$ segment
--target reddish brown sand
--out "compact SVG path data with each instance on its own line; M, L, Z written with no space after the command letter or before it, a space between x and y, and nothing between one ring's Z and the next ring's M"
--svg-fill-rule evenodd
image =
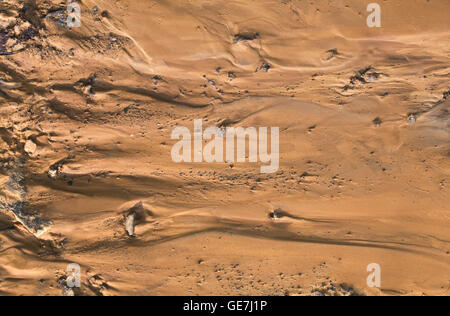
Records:
M378 0L382 8L382 28L369 28L366 23L368 1L356 0L190 0L82 0L82 27L70 29L64 27L66 2L57 0L3 0L0 9L0 295L349 295L450 295L450 39L449 0ZM173 163L171 132L177 126L193 127L193 119L203 119L205 127L219 125L225 121L231 126L280 126L280 170L274 174L260 174L259 163ZM65 286L68 263L81 264L81 288L72 292ZM367 287L367 265L378 262L382 270L381 289ZM127 236L126 217L132 209L137 214L134 238ZM274 210L282 210L280 219L269 217ZM415 122L408 122L408 115L414 113ZM254 72L265 64L271 67Z

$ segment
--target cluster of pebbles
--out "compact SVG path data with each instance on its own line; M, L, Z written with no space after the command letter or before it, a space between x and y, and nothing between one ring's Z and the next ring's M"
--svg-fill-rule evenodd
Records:
M18 40L19 39L5 30L0 30L0 55L5 56L14 54L23 50L26 47Z
M32 39L39 35L39 30L24 17L25 7L20 10L16 7L18 5L10 4L8 0L0 2L0 56L5 56L15 54L24 50Z

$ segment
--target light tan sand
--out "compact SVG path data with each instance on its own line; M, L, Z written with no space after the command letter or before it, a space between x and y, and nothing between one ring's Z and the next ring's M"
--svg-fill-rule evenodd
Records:
M450 39L449 0L378 0L382 8L382 28L368 28L366 6L372 1L350 0L257 0L130 1L82 0L81 28L64 29L66 1L48 0L0 1L0 124L0 295L60 295L66 292L67 264L81 264L81 288L70 293L77 295L450 295ZM280 126L280 170L274 174L262 174L256 163L173 163L171 132L178 125L192 129L194 119L203 119L205 127L219 125L226 120L232 127ZM381 266L381 289L368 287L366 267L373 262ZM266 62L270 69L254 71ZM269 217L277 209L280 218ZM410 113L416 121L408 123Z

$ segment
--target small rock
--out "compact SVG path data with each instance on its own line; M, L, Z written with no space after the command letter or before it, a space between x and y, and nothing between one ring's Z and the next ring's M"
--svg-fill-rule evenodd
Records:
M326 52L330 54L330 56L326 59L329 60L330 60L339 55L340 55L337 49L331 49Z
M382 123L382 122L381 118L378 117L374 119L373 122L374 126L376 127L380 127Z
M269 216L270 218L275 220L280 219L283 217L283 212L279 209L276 210L269 214Z
M234 43L251 41L261 38L259 33L239 33L241 34L236 34L234 37Z
M232 72L228 72L227 77L228 75L228 80L229 82L233 81L236 77L236 75Z
M65 297L74 297L75 295L74 290L72 288L64 287L62 289L62 295Z
M62 296L69 297L74 297L75 295L73 288L70 288L67 284L67 278L65 275L58 280L58 284L62 291Z
M255 72L262 71L268 72L271 68L271 64L270 66L267 62L263 62L261 65L261 66L258 67Z
M410 114L408 117L408 123L412 124L416 123L417 119L416 115L414 114Z
M31 140L27 140L25 144L24 150L29 156L33 156L35 153L37 149L37 145L32 141Z
M134 213L129 215L128 216L126 220L126 230L129 236L134 236L135 230L135 215Z
M56 178L58 171L53 169L49 169L48 173L49 177L53 179Z

